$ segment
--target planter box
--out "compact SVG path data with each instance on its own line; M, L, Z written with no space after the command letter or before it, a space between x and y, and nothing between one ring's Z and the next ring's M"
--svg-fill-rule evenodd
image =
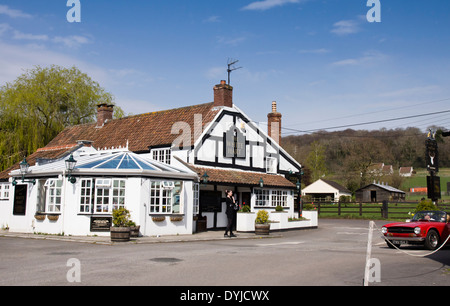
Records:
M236 230L239 232L250 232L255 231L255 225L256 213L252 212L248 213L237 213L237 221Z
M288 221L290 216L289 212L285 211L286 212L269 212L269 217L271 228L271 230L277 230L296 229L316 227L318 226L318 216L317 211L303 211L303 217L308 220L296 221ZM237 213L237 232L251 232L255 231L255 225L256 213Z

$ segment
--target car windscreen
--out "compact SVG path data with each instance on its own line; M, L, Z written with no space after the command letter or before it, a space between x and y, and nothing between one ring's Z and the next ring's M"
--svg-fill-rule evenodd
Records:
M446 220L446 214L445 212L437 211L420 211L422 212L417 212L414 216L412 220L415 221L423 220L428 221L445 222Z

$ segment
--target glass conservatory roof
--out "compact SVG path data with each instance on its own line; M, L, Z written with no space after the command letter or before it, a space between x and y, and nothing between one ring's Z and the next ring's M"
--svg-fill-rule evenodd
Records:
M135 170L144 170L167 171L172 171L179 172L180 170L174 168L156 161L148 159L145 159L134 153L130 152L118 152L120 153L108 154L100 157L92 161L92 159L84 163L81 162L74 168L79 169L110 169Z

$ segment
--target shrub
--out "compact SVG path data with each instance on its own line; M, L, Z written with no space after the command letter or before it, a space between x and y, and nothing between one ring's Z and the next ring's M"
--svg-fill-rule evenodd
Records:
M113 210L112 215L112 221L114 226L117 227L128 227L130 222L130 214L129 210L128 210L123 207L122 208L116 209Z
M422 199L417 206L415 212L416 213L420 211L429 210L438 210L438 208L433 204L431 200Z
M281 205L277 205L275 209L275 211L279 212L283 211L283 207Z
M244 205L239 211L239 212L246 213L250 212L251 210L250 206L248 205Z
M268 223L269 215L267 211L265 210L259 210L256 217L255 222L255 223L259 224L263 224Z

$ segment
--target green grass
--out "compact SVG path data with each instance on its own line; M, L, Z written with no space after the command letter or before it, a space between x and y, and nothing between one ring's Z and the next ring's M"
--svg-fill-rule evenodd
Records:
M428 174L429 175L426 169L416 169L416 174L409 178L405 178L403 183L400 189L405 191L408 193L411 188L422 187L427 187L427 182L426 178ZM447 183L450 182L450 168L443 168L439 171L438 175L441 181L441 191L446 193L447 189ZM420 200L425 194L410 194L406 197L408 201L413 201ZM450 196L442 195L442 200L450 201Z

